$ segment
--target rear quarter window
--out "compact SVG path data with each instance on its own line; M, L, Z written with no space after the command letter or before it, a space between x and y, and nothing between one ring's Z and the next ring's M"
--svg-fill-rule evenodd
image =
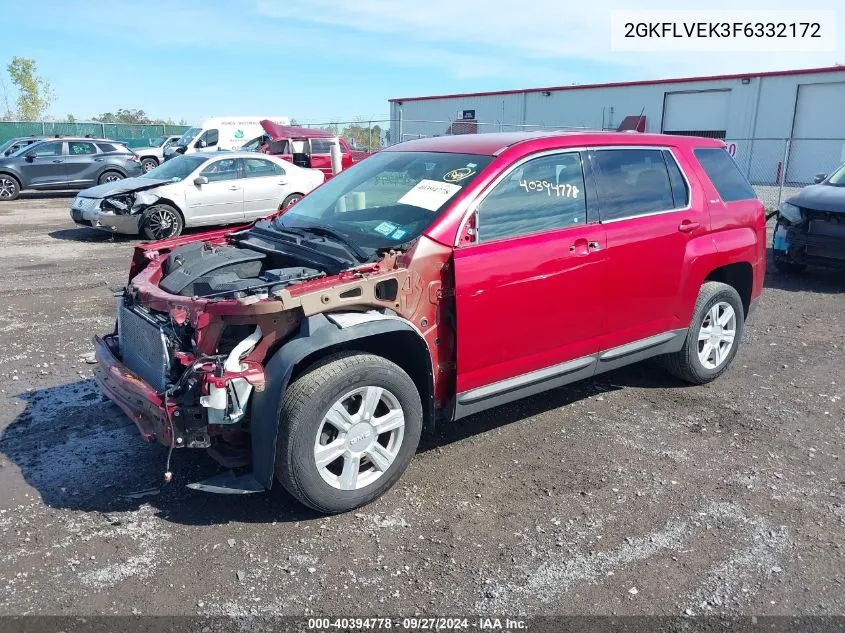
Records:
M756 194L748 181L743 175L726 149L718 148L700 148L694 150L694 154L724 202L730 202L757 199Z

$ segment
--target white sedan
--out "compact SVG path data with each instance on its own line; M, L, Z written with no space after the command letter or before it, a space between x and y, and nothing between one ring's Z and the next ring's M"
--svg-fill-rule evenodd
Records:
M70 206L71 217L77 224L124 234L141 234L149 240L167 239L179 235L185 227L232 224L252 221L291 205L324 181L324 175L320 170L302 168L272 156L249 152L203 152L178 156L143 175L97 186L81 191Z

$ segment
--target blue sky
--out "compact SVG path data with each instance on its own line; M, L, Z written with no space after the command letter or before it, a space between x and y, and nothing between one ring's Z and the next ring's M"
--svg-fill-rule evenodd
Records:
M388 98L447 93L825 66L845 61L841 43L838 54L709 54L611 53L609 42L610 9L630 7L626 0L609 0L596 7L551 0L505 1L403 0L145 0L141 2L36 0L4 3L0 35L0 61L3 67L14 54L36 59L41 74L50 79L57 97L50 114L61 118L72 112L79 120L120 108L141 108L153 117L195 120L222 114L286 115L313 122L388 117ZM756 0L742 4L742 8L797 8L800 3ZM716 1L702 5L709 9L738 5ZM811 8L836 8L832 0L824 0ZM648 8L677 7L677 3L651 4ZM839 33L845 37L840 14Z

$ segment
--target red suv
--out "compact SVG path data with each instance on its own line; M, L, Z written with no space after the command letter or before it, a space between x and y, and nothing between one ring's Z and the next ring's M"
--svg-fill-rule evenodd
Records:
M395 145L346 170L288 209L248 226L137 246L118 314L116 332L95 340L99 386L137 425L143 437L173 448L202 447L232 472L190 486L220 492L250 492L270 488L275 479L302 502L322 512L342 512L376 499L396 482L416 451L422 428L462 417L651 357L663 356L670 372L696 385L715 379L727 369L737 352L746 318L761 293L765 262L765 210L719 140L642 134L536 132L430 138Z

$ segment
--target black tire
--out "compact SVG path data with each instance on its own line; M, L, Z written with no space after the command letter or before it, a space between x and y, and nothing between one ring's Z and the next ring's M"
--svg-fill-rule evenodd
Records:
M276 477L286 490L304 504L322 513L340 513L362 506L378 498L394 485L409 464L417 449L422 428L422 406L419 393L413 380L397 365L383 357L357 352L346 352L328 357L311 367L291 384L285 394L279 418L279 437L277 445ZM402 410L405 421L403 436L393 462L371 483L355 490L342 490L329 484L319 472L315 455L315 446L324 418L331 407L346 394L357 389L371 386L381 387L394 396ZM375 472L374 464L361 462L367 467L372 466ZM379 443L383 436L376 436Z
M158 166L159 166L159 162L154 158L148 158L144 158L141 162L142 169L145 174Z
M101 185L108 182L112 182L123 179L126 177L121 173L113 170L109 170L111 171L106 171L101 174L97 182Z
M298 193L294 193L287 196L283 201L279 209L286 209L290 206L297 202L304 197L303 194Z
M0 201L14 201L19 197L21 189L19 181L14 177L8 174L0 174Z
M140 223L140 229L143 236L150 241L155 241L173 238L181 234L184 228L184 221L179 211L170 205L164 204L158 204L152 206L145 210Z
M774 260L774 264L778 271L783 274L790 275L800 274L806 270L807 266L806 264L797 263L785 260L775 257Z
M664 357L666 368L671 374L691 384L704 384L714 380L727 370L736 354L740 344L744 328L745 313L740 296L732 286L718 282L705 282L701 288L696 302L692 319L683 347L679 352L668 354ZM735 315L735 334L732 346L722 361L714 368L709 368L704 365L699 357L699 332L710 310L718 303L727 303L733 308Z

